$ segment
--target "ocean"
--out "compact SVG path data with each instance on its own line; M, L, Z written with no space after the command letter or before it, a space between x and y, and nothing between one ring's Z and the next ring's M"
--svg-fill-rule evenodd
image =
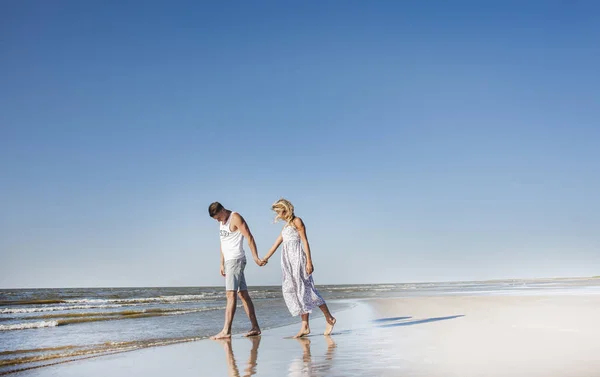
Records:
M37 368L84 358L203 339L220 331L223 325L225 298L224 287L173 287L169 288L89 288L39 289L0 289L0 376L21 370ZM366 298L453 295L480 295L513 294L524 295L590 293L600 293L600 279L550 279L514 280L475 282L426 283L317 286L333 313L350 308L353 300ZM299 322L299 317L291 317L285 306L279 286L250 287L249 292L254 302L259 322L263 330ZM249 330L250 324L239 301L232 331L235 335ZM313 312L314 316L323 316L318 310Z

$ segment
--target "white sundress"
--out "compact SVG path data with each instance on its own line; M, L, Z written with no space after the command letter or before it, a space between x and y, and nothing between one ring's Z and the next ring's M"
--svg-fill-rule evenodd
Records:
M302 314L311 313L313 309L326 303L315 287L312 275L308 275L306 271L306 256L303 250L300 237L296 227L287 224L282 231L282 236L283 240L282 245L281 263L282 269L282 291L285 302L292 316L297 316Z

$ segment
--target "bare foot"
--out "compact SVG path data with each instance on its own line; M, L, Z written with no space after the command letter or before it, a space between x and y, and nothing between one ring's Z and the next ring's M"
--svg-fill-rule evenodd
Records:
M304 327L292 338L300 338L310 334L310 328L304 328Z
M250 330L250 331L243 335L245 337L249 337L261 335L261 330L258 328L254 328Z
M220 338L212 339L222 344L225 348L226 349L230 349L231 347L231 341L232 341L231 337L226 337L228 338Z
M214 340L227 339L231 338L231 334L228 334L223 331L215 335L210 337L211 340Z
M327 319L327 324L326 329L324 333L325 336L331 335L331 334L336 323L336 319L333 317L330 318L332 319Z

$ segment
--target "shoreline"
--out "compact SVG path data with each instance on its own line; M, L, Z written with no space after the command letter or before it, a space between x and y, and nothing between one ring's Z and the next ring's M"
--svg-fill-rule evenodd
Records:
M600 279L600 275L596 276L579 276L557 277L532 277L520 278L516 277L488 279L482 280L450 280L428 281L385 282L377 283L347 283L325 284L317 284L316 287L337 286L384 285L424 284L480 283L493 283L509 281L546 281L569 280L577 281L586 280ZM143 288L147 289L169 288L207 288L222 289L222 285L181 286L173 285L158 285L156 286L97 286L79 287L75 286L59 287L1 287L0 291L23 290L44 290L67 289L81 290L92 289L138 289ZM256 288L265 287L280 287L280 284L268 284L266 285L257 285L251 286Z
M322 336L326 321L321 316L311 320L311 335L301 340L287 339L298 331L299 323L264 330L260 337L244 338L237 334L227 341L201 340L89 358L8 374L27 377L50 376L137 376L152 377L175 373L180 377L195 376L236 376L256 374L262 376L401 376L405 375L442 376L471 376L588 377L600 369L600 360L596 360L600 350L600 327L596 322L600 315L600 295L572 295L503 296L443 296L339 300L355 305L334 314L338 321L331 337Z

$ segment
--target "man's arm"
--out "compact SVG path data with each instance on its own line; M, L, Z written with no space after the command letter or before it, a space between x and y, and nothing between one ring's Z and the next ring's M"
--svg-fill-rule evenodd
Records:
M264 265L264 262L259 258L257 249L255 241L253 236L247 224L241 215L235 212L231 221L231 224L236 227L247 240L249 246L252 253L253 258L256 263L260 266Z
M222 276L225 276L224 257L222 250L222 246L220 247L221 253L220 272Z

